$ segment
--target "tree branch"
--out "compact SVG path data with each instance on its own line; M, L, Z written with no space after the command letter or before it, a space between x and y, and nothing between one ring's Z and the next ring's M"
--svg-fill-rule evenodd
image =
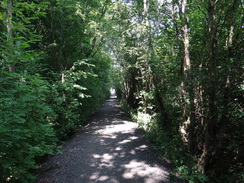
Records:
M91 54L95 46L97 39L98 38L94 37L92 43L92 44L86 55L86 57L89 57Z

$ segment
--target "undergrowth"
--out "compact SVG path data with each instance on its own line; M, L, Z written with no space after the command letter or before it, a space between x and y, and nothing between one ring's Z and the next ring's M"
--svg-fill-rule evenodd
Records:
M120 100L120 105L125 113L134 121L138 123L139 127L145 132L145 136L149 141L153 143L154 147L164 159L168 160L174 168L173 171L178 174L179 174L181 178L190 183L202 183L210 181L207 176L197 171L196 162L192 157L188 154L187 147L182 141L180 135L172 135L177 133L170 132L172 133L167 132L162 128L158 119L155 115L151 116L148 114L143 114L143 113L131 110L129 106L124 100ZM174 176L169 175L169 179L174 179ZM171 130L178 130L176 128Z

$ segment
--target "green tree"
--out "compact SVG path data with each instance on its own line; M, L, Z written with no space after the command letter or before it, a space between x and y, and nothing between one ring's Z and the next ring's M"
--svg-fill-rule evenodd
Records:
M1 33L0 37L1 41L0 50L0 65L1 69L0 76L0 112L0 169L1 173L0 180L2 182L8 181L27 182L35 177L28 170L37 168L36 159L44 155L52 153L55 147L56 139L55 134L52 128L52 123L55 118L55 114L51 108L47 103L48 89L48 83L39 75L35 73L38 69L37 60L41 59L41 54L32 47L39 41L40 36L36 34L33 24L37 20L44 15L43 10L46 6L44 2L37 5L34 1L20 1L11 0L7 1L1 1Z
M115 6L114 12L120 12L119 20L115 22L117 30L122 36L114 38L117 43L113 43L113 53L120 65L117 76L123 79L118 79L117 90L122 92L121 96L137 114L135 115L138 121L148 130L150 135L167 157L173 160L184 177L193 181L200 182L206 181L208 176L210 181L217 182L217 177L221 177L221 181L240 181L242 176L240 148L243 145L239 141L241 137L240 132L243 127L241 123L243 108L241 103L242 97L241 70L243 54L240 47L241 43L241 25L243 21L241 2L234 0L228 1L165 1L161 2L141 0L130 3L116 2L122 7L119 11ZM143 121L141 111L148 120ZM235 164L229 169L226 164ZM234 132L234 128L239 129ZM177 149L178 153L173 149ZM231 172L235 172L232 176Z
M1 43L0 48L0 68L1 66L0 91L0 140L0 181L28 182L35 177L29 171L38 167L37 165L39 158L47 154L51 154L55 148L57 140L62 140L71 134L84 123L91 113L109 96L110 80L110 65L111 61L110 56L106 53L107 49L103 44L104 38L110 25L106 23L109 17L106 13L107 9L111 2L107 0L101 1L79 1L75 0L63 1L54 0L50 1L22 0L6 0L1 1L0 18L1 19L0 34ZM95 36L96 42L93 41Z

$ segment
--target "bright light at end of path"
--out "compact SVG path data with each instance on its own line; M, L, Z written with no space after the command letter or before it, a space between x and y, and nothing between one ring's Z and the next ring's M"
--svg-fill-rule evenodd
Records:
M115 95L116 94L115 89L111 88L110 91L111 96L112 95Z

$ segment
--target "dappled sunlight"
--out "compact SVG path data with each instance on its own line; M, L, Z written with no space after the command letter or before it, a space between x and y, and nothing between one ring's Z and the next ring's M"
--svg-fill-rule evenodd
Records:
M95 179L99 178L99 174L101 174L99 172L95 172L88 178L91 180L97 180Z
M127 139L125 140L124 140L118 143L120 144L124 144L132 141Z
M150 165L142 161L140 163L139 161L135 159L136 160L131 160L128 164L124 165L125 169L125 171L122 176L127 179L133 179L133 178L138 176L141 177L153 177L153 179L151 178L147 178L147 180L150 180L154 182L159 182L163 180L161 179L165 179L165 181L167 177L164 176L167 172L159 168L158 166L154 165ZM155 178L158 178L158 180L155 180Z
M102 176L98 178L98 181L104 181L109 180L109 177L107 176Z
M102 121L96 123L96 127L92 127L93 133L96 137L94 141L100 145L107 147L107 149L101 153L95 152L91 155L90 160L92 162L94 162L90 165L100 171L93 172L89 177L90 182L120 182L114 178L113 172L116 171L117 175L120 179L129 181L132 180L138 180L135 182L147 183L151 182L152 183L163 182L167 181L167 177L168 173L164 170L156 165L157 162L153 161L152 162L148 161L148 157L144 157L149 149L147 144L140 140L140 131L138 131L138 124L127 120L122 120L115 115L110 118L106 118ZM114 106L110 98L109 105ZM122 162L118 167L117 162ZM107 168L105 172L103 172L103 168ZM121 113L120 111L117 111L117 115ZM102 122L102 126L98 125ZM144 155L142 153L145 151Z
M100 134L102 134L106 136L111 136L109 137L114 138L117 137L113 134L121 132L122 133L126 133L133 132L134 129L137 128L137 124L135 123L130 122L126 121L116 121L115 119L115 125L113 122L111 125L102 126L104 127L101 130L100 128L93 133ZM117 123L123 123L121 124L116 124Z
M97 154L95 154L94 153L93 158L99 159L98 158L102 159L102 162L108 162L113 159L113 156L110 154L106 153L101 156Z
M150 150L147 144L140 140L140 134L137 128L137 124L126 120L117 120L115 117L112 122L107 125L105 125L101 128L97 128L93 133L97 138L95 141L104 146L108 146L107 150L102 153L95 153L90 157L92 162L91 166L99 170L95 172L88 177L91 182L104 182L118 182L114 177L113 171L116 171L118 176L122 179L127 180L141 180L135 182L150 183L148 182L154 183L167 181L168 172L156 165L157 162L152 162L148 161L146 155L143 159L142 157L147 154L142 152ZM107 168L105 172L102 172L103 168ZM117 162L122 162L118 167Z
M117 147L116 146L115 151L121 151L123 149L121 147Z
M143 150L148 148L148 146L146 145L141 145L141 146L134 148L137 150Z
M75 180L75 177L72 178L73 182L79 182L92 183L96 182L119 183L125 182L126 183L155 183L168 182L167 178L168 170L157 165L161 163L161 162L148 146L148 142L143 138L142 133L138 128L138 124L128 120L121 110L114 106L118 104L115 100L110 99L95 116L80 134L76 135L76 138L81 139L68 148L63 159L64 167L60 163L57 173L71 170L76 171L71 173L73 175L77 174ZM70 183L70 178L68 175L66 181ZM66 148L64 147L64 152Z
M141 112L138 112L137 114L137 118L139 126L144 129L147 129L150 123L151 123L152 118L153 117L149 115L149 114Z
M136 151L134 150L132 150L128 153L135 155L136 153Z

